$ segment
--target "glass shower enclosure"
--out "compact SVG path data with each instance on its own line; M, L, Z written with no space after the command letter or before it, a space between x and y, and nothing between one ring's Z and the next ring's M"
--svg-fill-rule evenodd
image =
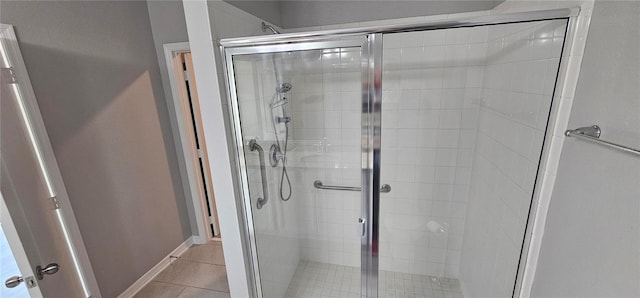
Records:
M470 20L322 32L300 33L222 40L236 153L238 179L242 193L255 288L257 297L447 297L478 296L507 297L517 294L532 205L554 93L569 17L577 13L571 9L479 17Z

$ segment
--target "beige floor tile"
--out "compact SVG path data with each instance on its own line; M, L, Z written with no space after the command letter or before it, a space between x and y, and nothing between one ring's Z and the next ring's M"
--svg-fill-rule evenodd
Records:
M221 242L212 241L208 243L201 245L194 245L186 252L181 256L182 259L192 261L213 264L221 265L225 265L224 260L223 252Z
M159 274L156 278L157 281L166 282L175 284L221 291L225 292L229 292L228 282L226 274L226 269L224 266L201 263L182 260L176 260L169 267Z
M133 298L173 298L177 297L186 288L183 286L177 285L160 282L153 281L148 284L139 292Z
M184 291L177 297L180 298L228 298L230 297L229 293L224 292L214 291L203 289L190 287L186 287Z

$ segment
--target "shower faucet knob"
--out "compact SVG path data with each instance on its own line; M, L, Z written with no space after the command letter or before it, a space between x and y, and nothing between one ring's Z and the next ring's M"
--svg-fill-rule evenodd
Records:
M288 123L292 120L291 119L290 117L281 117L277 116L276 118L276 122L279 123Z
M280 147L276 144L272 144L269 151L269 160L270 164L272 167L276 167L281 160L282 160L284 164L285 159L285 155L281 152Z

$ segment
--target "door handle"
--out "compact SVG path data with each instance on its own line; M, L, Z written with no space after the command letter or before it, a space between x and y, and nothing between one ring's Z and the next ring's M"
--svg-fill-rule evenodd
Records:
M366 233L366 219L362 218L359 218L358 221L358 232L361 237L364 237Z
M5 281L5 286L8 288L12 288L17 287L20 283L25 282L27 288L31 288L35 287L35 282L32 276L29 276L24 278L21 276L12 276Z
M38 266L36 268L36 276L38 280L42 280L44 277L44 275L52 275L58 272L59 270L59 265L56 263L51 263L44 267Z

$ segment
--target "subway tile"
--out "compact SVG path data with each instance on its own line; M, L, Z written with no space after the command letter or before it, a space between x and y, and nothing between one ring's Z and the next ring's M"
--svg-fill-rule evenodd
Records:
M407 129L411 128L414 129L418 127L419 119L419 115L420 115L418 110L402 110L398 111L398 128L403 128Z
M415 32L397 33L403 37L400 39L402 48L421 47L423 46L424 32L420 31L413 31Z
M469 46L468 44L448 44L445 49L445 53L444 66L448 67L467 66L467 58L468 54Z
M455 129L460 128L460 122L462 115L462 114L461 110L440 110L439 128L444 129Z
M423 66L426 68L434 68L443 67L445 63L445 46L425 46L423 52Z
M446 77L444 71L447 69L443 68L427 68L422 70L422 80L421 84L418 88L425 89L441 89L443 86L443 81Z
M417 111L420 107L420 103L422 91L418 90L403 90L401 94L398 99L398 108L402 110L410 110ZM383 100L383 105L385 105L384 98Z
M416 165L435 165L436 163L437 154L437 150L434 148L419 148L418 153L416 157Z
M430 31L426 31L423 36L424 40L424 46L438 45L442 45L446 44L446 30L432 30Z
M406 70L407 69L411 69L423 67L424 55L424 51L422 47L412 47L408 48L401 48L401 58L402 68Z
M421 129L434 129L439 127L440 123L441 111L437 110L420 110L419 112L418 127Z

